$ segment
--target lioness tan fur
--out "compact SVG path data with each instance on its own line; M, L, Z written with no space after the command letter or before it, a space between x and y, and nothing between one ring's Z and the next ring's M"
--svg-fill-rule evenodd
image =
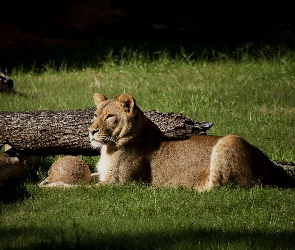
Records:
M89 129L89 137L94 148L101 148L101 157L97 165L97 171L99 175L99 181L104 184L123 184L130 181L142 181L157 186L179 186L192 187L199 191L209 190L215 187L230 183L243 187L249 187L259 184L265 185L276 184L276 174L275 168L266 155L242 138L236 135L229 135L222 137L205 135L191 137L185 140L172 140L166 137L155 124L150 121L136 105L134 98L130 95L125 93L107 100L102 94L96 93L93 98L97 107L94 120Z

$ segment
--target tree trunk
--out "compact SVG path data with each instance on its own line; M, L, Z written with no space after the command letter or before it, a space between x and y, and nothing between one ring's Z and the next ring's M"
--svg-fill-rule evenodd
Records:
M40 155L44 156L49 155L65 154L70 155L99 155L98 151L92 149L88 137L88 128L91 124L95 108L84 108L86 109L63 111L38 111L10 112L0 111L0 149L4 144L8 144L21 155ZM213 122L195 122L193 119L184 117L180 114L168 113L161 113L154 111L145 111L145 115L159 127L164 134L171 138L178 139L182 139L197 134L206 134L206 131L213 126Z

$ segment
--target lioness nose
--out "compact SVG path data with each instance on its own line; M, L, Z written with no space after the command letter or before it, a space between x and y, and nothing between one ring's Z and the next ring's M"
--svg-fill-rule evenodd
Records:
M99 130L94 129L90 128L88 129L91 135L93 135L99 131Z

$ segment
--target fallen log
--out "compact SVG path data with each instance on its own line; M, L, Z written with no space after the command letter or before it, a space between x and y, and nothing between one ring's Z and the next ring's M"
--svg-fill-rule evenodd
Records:
M85 109L62 111L51 111L47 110L43 111L10 112L0 111L0 148L5 144L9 144L15 151L21 155L32 155L41 156L65 154L68 155L83 155L92 156L100 154L91 147L88 136L88 128L91 124L95 108L85 108ZM213 122L197 122L180 114L168 113L161 113L151 110L144 112L146 116L158 126L164 134L173 139L183 139L198 134L206 134L206 131L213 126Z
M290 162L279 160L274 160L273 162L276 166L280 167L289 175L295 180L295 162Z

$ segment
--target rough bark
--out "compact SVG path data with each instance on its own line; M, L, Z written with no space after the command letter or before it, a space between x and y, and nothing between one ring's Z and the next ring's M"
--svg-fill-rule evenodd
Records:
M92 149L88 137L88 128L92 121L95 108L84 108L86 109L62 111L38 111L10 112L0 111L0 148L5 144L10 144L20 155L40 155L44 156L49 155L65 154L78 155L99 155L98 151ZM186 138L192 135L199 134L206 134L206 131L213 126L213 122L195 122L193 119L185 117L180 114L168 113L161 113L154 111L146 111L145 115L157 125L168 137L176 139Z
M273 162L276 166L280 167L295 180L295 162L290 162L279 160L274 160Z

